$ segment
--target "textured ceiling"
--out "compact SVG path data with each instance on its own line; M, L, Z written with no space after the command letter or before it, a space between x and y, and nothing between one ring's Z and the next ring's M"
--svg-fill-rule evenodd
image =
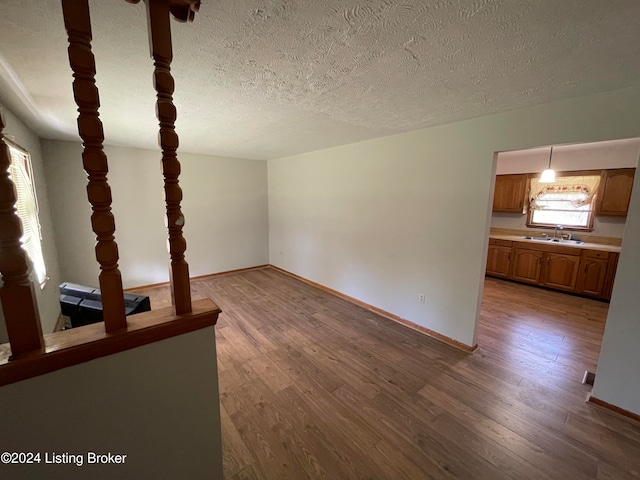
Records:
M636 85L640 78L640 1L634 0L220 0L205 0L193 24L173 23L175 96L179 117L177 125L182 151L246 158L269 159L553 101ZM60 0L0 0L0 101L13 110L43 137L76 140L74 107ZM156 149L156 126L144 4L132 5L122 0L92 0L94 45L107 143Z

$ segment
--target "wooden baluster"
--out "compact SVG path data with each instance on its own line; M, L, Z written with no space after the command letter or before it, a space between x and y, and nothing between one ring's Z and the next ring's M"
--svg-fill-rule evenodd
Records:
M44 350L44 342L33 282L29 278L30 269L31 265L26 252L21 246L21 238L23 233L22 224L16 210L17 192L14 184L9 176L9 170L11 159L8 145L4 141L3 131L5 123L0 110L0 273L2 277L3 284L0 290L0 296L7 331L12 351L12 358L17 358L31 352Z
M162 166L164 178L164 190L167 214L166 219L169 240L170 264L170 272L172 299L176 314L191 313L191 298L188 266L184 256L186 244L183 234L184 217L181 211L182 190L179 185L180 164L177 158L178 137L175 131L176 109L173 103L174 80L170 71L172 52L169 0L145 0L148 15L151 55L154 61L154 86L157 92L156 113L160 125L159 142L162 152Z
M99 280L102 298L105 328L108 333L127 327L121 275L118 266L118 248L114 240L115 222L111 209L111 190L107 180L108 167L107 158L103 149L104 133L98 110L100 105L98 88L95 83L95 59L91 49L92 34L88 0L62 0L63 14L69 42L68 55L74 78L73 85L74 96L78 109L78 130L84 146L82 157L84 168L88 175L87 195L92 207L91 224L97 239L95 248L96 258L100 265Z

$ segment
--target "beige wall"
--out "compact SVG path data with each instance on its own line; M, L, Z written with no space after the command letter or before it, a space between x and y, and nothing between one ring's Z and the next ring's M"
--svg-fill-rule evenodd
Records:
M3 109L6 126L4 133L10 139L28 151L30 155L34 172L35 186L39 207L39 216L41 227L43 252L49 280L42 290L38 284L37 279L33 276L43 332L48 333L53 331L60 313L59 300L59 288L60 278L57 253L55 244L52 218L48 200L49 196L48 187L45 181L45 160L42 154L39 137L35 134L7 109ZM7 342L4 319L0 308L0 343Z
M571 99L457 123L276 160L269 161L269 215L271 263L383 309L469 345L474 343L476 321L482 289L494 170L494 152L532 148L541 145L598 141L634 137L640 133L640 88L631 88L587 97ZM619 285L622 294L637 295L637 281ZM418 293L426 294L425 304L418 303ZM629 221L638 222L638 217L629 216Z
M0 398L0 452L41 452L42 463L35 465L0 465L0 479L36 479L183 479L222 479L222 463L218 387L214 328L207 328L2 387ZM126 462L121 465L86 465L87 452L127 454ZM44 464L44 454L83 454L85 462L82 466Z
M268 226L266 162L179 153L182 166L180 181L183 191L182 209L186 220L184 235L187 241L186 259L189 264L191 277L268 263ZM159 151L107 146L105 150L109 163L109 182L111 186L121 270L125 288L168 281L168 255L166 245L167 234L164 222L163 178L161 173ZM87 180L81 164L82 146L78 143L43 140L43 149L47 162L46 176L50 189L51 208L56 228L56 239L63 281L97 286L98 267L94 253L95 237L90 227L90 209L86 193Z

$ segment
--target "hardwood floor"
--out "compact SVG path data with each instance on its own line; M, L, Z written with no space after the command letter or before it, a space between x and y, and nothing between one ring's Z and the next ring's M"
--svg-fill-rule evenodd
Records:
M209 296L224 310L217 327L217 339L225 476L226 480L253 479L489 479L640 479L640 425L584 402L589 388L580 383L585 370L595 370L608 304L494 279L487 279L478 336L479 350L471 356L270 268L194 280L193 298ZM167 287L148 289L154 308L170 304Z

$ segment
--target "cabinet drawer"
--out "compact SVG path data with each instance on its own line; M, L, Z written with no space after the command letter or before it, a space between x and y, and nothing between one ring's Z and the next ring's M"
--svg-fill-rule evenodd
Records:
M490 238L489 241L489 245L495 245L500 246L511 247L513 242L509 240L505 240L499 239Z
M585 258L609 259L609 252L604 251L592 250L583 250L582 253L582 257Z

